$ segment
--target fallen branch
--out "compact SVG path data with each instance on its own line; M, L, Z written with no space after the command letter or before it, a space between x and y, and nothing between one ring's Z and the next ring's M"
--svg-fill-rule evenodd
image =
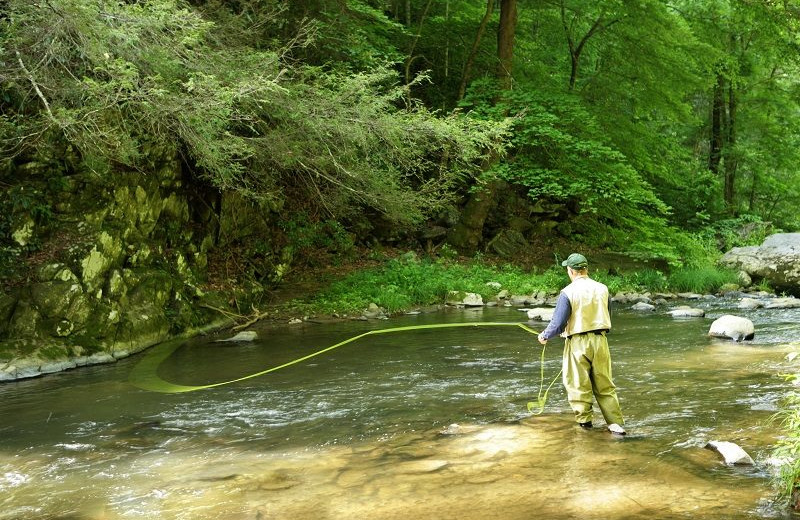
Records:
M237 331L246 328L255 323L268 316L270 312L261 312L253 306L253 313L247 316L216 307L206 304L202 304L201 307L207 308L215 311L236 322L237 324L231 327L231 330Z
M60 126L60 124L53 114L47 100L40 89L31 72L27 68L22 60L21 54L16 50L14 50L20 66L27 76L39 98L42 102L48 115L50 120L57 125Z
M269 315L269 312L261 312L257 309L253 308L254 312L249 319L245 322L236 326L232 327L232 330L236 331L244 329L266 317Z

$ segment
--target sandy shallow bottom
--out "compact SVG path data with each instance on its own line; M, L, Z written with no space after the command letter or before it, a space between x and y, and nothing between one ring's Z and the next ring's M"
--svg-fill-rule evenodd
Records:
M480 425L451 425L440 430L399 435L373 443L343 447L334 445L292 452L257 453L221 445L209 450L183 449L179 441L120 463L113 476L75 471L62 478L58 489L83 489L84 493L50 494L44 510L35 486L16 494L16 514L0 514L0 518L163 519L263 520L268 519L463 519L598 518L630 519L675 518L771 518L761 485L754 485L747 469L725 466L717 453L690 444L665 458L637 448L647 443L647 436L636 432L623 438L613 437L600 426L589 432L576 428L565 415L532 417L513 424ZM47 462L18 456L14 458L18 468ZM68 511L71 500L73 513L49 517L46 509ZM72 462L78 466L85 453Z

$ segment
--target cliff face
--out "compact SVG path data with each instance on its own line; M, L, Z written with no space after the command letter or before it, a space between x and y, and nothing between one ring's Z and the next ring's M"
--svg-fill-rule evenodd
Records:
M210 253L257 234L268 243L269 216L237 197L202 186L185 175L175 151L155 153L151 171L115 173L112 181L102 178L83 165L64 175L63 161L37 160L9 166L1 178L8 187L2 198L3 220L4 289L0 299L0 380L19 379L82 365L114 361L175 336L188 335L208 327L222 324L221 314L207 307L224 307L229 295L208 290L207 279Z

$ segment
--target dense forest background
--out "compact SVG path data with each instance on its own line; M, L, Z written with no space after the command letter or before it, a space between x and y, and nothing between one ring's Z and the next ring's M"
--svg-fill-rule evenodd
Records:
M116 174L149 173L155 157L173 148L198 184L240 194L274 219L293 243L344 249L355 244L427 239L428 246L472 254L500 236L522 248L558 238L680 265L772 231L798 229L800 129L800 74L798 70L800 7L791 1L753 0L191 0L7 0L0 2L0 121L2 198L0 216L6 270L26 248L10 240L22 210L44 228L67 178L80 170L113 185ZM39 171L19 171L33 159L49 166Z

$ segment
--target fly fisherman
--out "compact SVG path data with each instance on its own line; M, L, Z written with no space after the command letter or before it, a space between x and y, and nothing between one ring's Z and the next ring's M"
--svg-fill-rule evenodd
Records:
M588 277L588 260L582 254L572 253L561 265L566 267L571 283L560 292L553 317L544 331L537 336L543 346L551 338L559 334L566 338L563 356L563 383L567 391L569 402L578 423L584 429L592 429L592 395L596 399L610 432L616 435L625 435L624 422L612 377L610 354L606 334L611 328L609 308L609 291L605 285Z

